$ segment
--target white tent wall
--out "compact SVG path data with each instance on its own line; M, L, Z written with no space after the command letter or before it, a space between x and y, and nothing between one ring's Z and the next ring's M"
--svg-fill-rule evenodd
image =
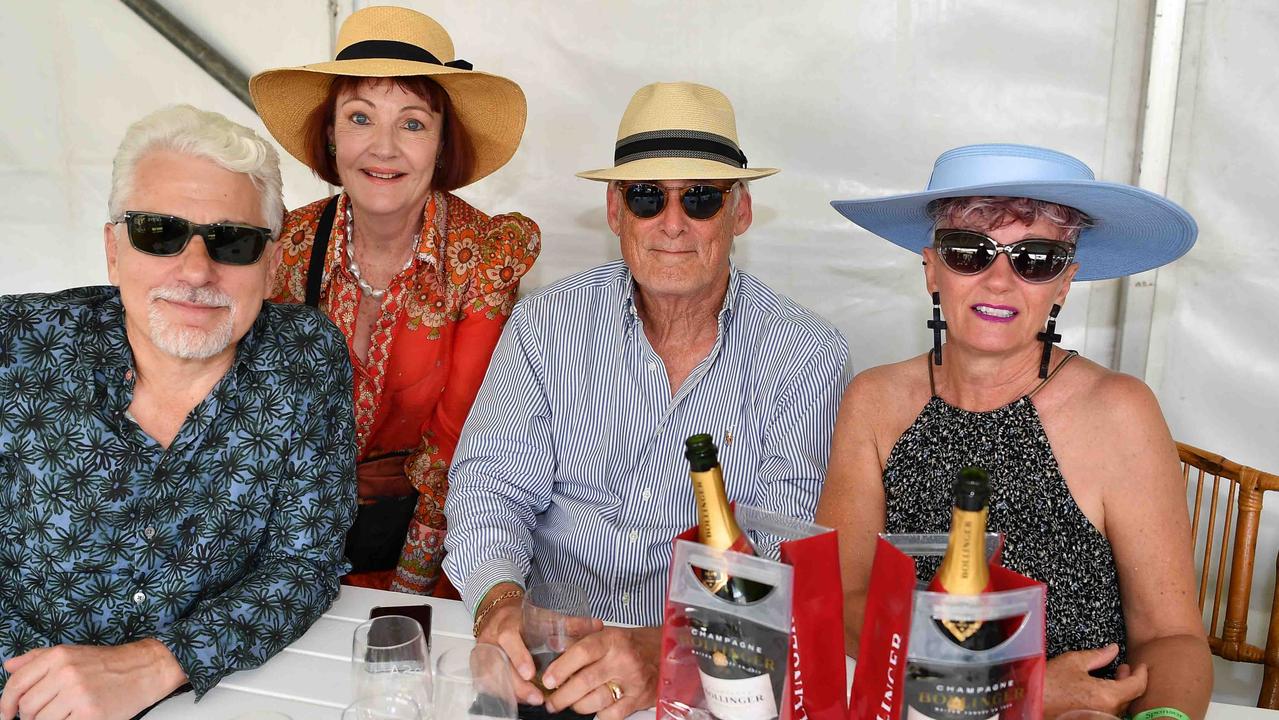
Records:
M0 26L0 60L5 68L0 85L0 191L6 199L0 217L10 230L0 244L6 255L0 271L0 293L41 291L106 282L102 227L107 218L106 204L113 154L127 126L147 112L166 104L183 102L218 111L265 134L257 115L209 77L123 4L112 0L56 0L38 3L3 0L5 20ZM256 2L188 3L189 7L169 5L222 52L246 67L293 63L298 56L321 57L331 52L330 23L321 4L311 0L272 1L269 14L256 21ZM326 188L297 162L285 165L286 203L291 206L322 194Z
M1259 1L1188 2L1168 194L1184 204L1201 225L1198 244L1179 262L1159 272L1147 378L1158 397L1176 438L1272 473L1279 472L1279 325L1275 318L1279 290L1273 279L1279 266L1279 244L1268 227L1279 193L1279 133L1273 118L1279 117L1279 46L1273 40L1279 30L1279 4ZM1279 538L1279 497L1267 497L1263 512L1247 637L1252 644L1265 647ZM1254 704L1262 675L1259 666L1217 661L1215 691L1219 699Z
M841 219L828 205L830 199L902 191L922 186L938 151L966 142L1003 141L1050 144L1082 157L1104 177L1126 181L1131 175L1148 9L1145 2L1047 3L1019 14L994 1L770 3L759 0L731 4L565 2L538 4L507 1L476 3L408 2L442 20L467 60L520 81L530 101L524 146L505 169L461 193L487 211L519 209L542 224L544 252L524 286L529 289L619 255L603 217L604 185L573 178L574 171L610 164L617 123L632 91L651 80L690 79L722 88L736 104L743 147L753 164L782 167L782 174L754 183L756 223L737 245L736 260L743 266L833 320L851 339L856 367L863 368L922 351L930 338L922 323L929 309L916 257L877 239ZM100 241L111 155L127 124L162 103L191 102L260 128L254 115L121 4L105 0L17 3L0 33L6 67L30 67L30 74L5 73L3 90L29 101L6 103L0 177L12 200L6 207L18 253L0 271L0 292L40 290L105 281ZM325 58L331 51L329 3L317 0L279 2L167 0L163 5L246 71ZM1077 285L1060 323L1067 343L1107 363L1112 355L1116 301L1113 282ZM286 202L291 206L320 196L325 190L297 161L285 156ZM28 242L35 237L57 237L56 244ZM336 2L341 20L352 2ZM989 76L989 67L1005 69L998 81Z
M666 0L638 3L403 0L438 19L451 32L461 58L521 83L529 100L529 118L522 147L508 167L459 193L485 211L520 210L541 223L545 249L525 284L527 290L619 255L603 217L604 185L573 178L574 171L610 165L618 120L633 90L651 81L687 79L719 87L734 101L742 146L752 165L780 167L783 173L752 184L756 221L734 250L739 265L832 320L848 336L857 369L923 352L932 337L923 324L930 310L917 257L851 226L829 207L828 201L921 189L939 151L964 143L998 141L1047 145L1081 157L1105 180L1133 181L1151 9L1149 0L1084 0L1011 3L995 0L815 0L700 3ZM1203 224L1200 245L1172 271L1159 274L1149 362L1150 377L1177 436L1264 468L1279 469L1273 413L1279 397L1279 335L1268 313L1277 292L1266 282L1279 250L1265 231L1263 209L1277 197L1271 175L1279 150L1267 124L1277 106L1273 75L1279 19L1268 2L1189 2L1170 190ZM256 116L120 3L109 0L1 1L6 11L1 29L0 188L7 200L0 214L7 224L0 292L11 293L106 282L101 241L112 154L127 125L149 110L172 102L191 102L262 130ZM331 57L332 29L359 0L162 0L163 5L246 72ZM1076 283L1058 325L1067 345L1106 365L1115 362L1119 283ZM292 207L324 195L326 188L295 160L285 155L286 204ZM1269 597L1277 523L1266 522L1267 548L1258 563L1260 597Z

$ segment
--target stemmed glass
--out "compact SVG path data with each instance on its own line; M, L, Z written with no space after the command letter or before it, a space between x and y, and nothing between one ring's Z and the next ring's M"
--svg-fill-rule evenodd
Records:
M357 698L392 698L402 696L414 702L422 713L431 707L431 683L429 650L420 624L411 617L388 615L371 619L359 625L354 632L352 650L352 667Z
M418 703L408 697L401 695L380 695L362 697L344 709L341 720L428 720Z
M496 720L515 720L517 709L510 662L503 650L494 644L479 643L472 647L455 647L443 653L436 663L434 717L441 719L482 718Z
M595 627L590 615L586 594L582 589L570 583L550 582L531 586L523 601L521 636L534 661L536 670L533 682L544 694L547 690L542 683L542 674L548 666L575 642L593 631Z

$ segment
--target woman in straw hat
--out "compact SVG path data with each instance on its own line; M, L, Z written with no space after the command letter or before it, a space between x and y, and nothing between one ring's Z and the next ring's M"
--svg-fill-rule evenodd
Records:
M382 6L356 11L341 27L335 61L262 72L251 79L250 91L265 125L285 149L343 192L288 213L280 238L284 256L274 284L274 300L317 305L345 333L355 371L355 402L360 506L346 549L355 569L347 583L421 593L453 593L441 576L447 471L458 437L523 277L539 252L539 230L532 221L518 214L486 216L449 192L486 176L504 165L516 151L525 123L525 99L519 87L508 79L472 70L470 64L455 58L451 37L433 19L408 9Z
M840 529L850 652L857 651L876 534L948 531L954 480L962 466L977 465L988 470L992 484L989 527L1005 534L1004 565L1047 584L1047 667L1045 717L1073 708L1090 707L1118 715L1160 707L1151 717L1202 717L1210 695L1212 668L1194 593L1189 524L1175 447L1154 396L1144 384L1056 347L1055 320L1074 280L1096 280L1137 273L1171 262L1192 247L1197 226L1184 210L1160 196L1126 185L1098 182L1084 163L1055 151L1016 145L977 145L950 150L938 158L927 192L832 204L850 220L895 244L923 255L925 282L935 307L928 325L935 347L922 356L865 371L852 380L841 407L818 520ZM936 560L919 564L921 580L935 572Z

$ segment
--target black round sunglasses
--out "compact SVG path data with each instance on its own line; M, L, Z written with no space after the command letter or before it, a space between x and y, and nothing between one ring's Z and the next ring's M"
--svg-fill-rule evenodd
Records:
M663 211L669 193L678 193L680 200L680 206L688 217L697 220L708 220L716 216L725 205L725 196L733 190L733 184L726 188L707 184L701 184L680 188L666 189L654 183L646 182L621 183L620 190L630 212L637 217L645 219L655 217Z

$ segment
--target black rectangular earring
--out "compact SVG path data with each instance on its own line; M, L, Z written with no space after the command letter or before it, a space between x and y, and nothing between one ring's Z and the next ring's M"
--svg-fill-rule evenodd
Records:
M933 318L927 322L927 326L933 333L933 361L935 365L942 366L942 333L947 327L946 321L942 319L940 307L940 293L935 291L932 294L933 308L932 312Z
M1053 344L1062 340L1062 335L1055 333L1055 321L1062 307L1058 304L1054 304L1051 308L1046 330L1037 333L1037 339L1044 343L1039 374L1040 379L1046 379L1048 375L1048 366L1050 361Z

